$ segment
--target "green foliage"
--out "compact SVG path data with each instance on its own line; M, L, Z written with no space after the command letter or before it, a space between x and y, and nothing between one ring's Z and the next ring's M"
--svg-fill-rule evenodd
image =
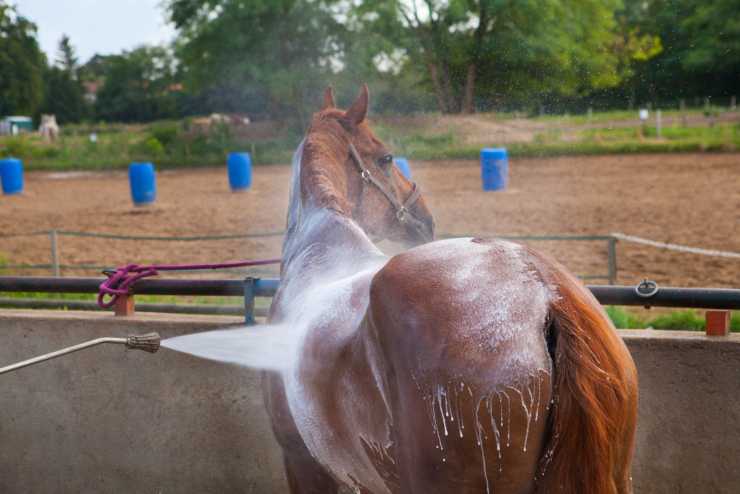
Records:
M175 95L172 89L174 78L174 61L170 52L165 48L143 46L107 59L105 65L105 82L96 99L95 114L101 119L126 122L145 122L173 115L176 107Z
M60 41L56 65L45 69L44 78L44 100L40 113L55 115L58 123L63 124L78 122L87 115L88 109L83 96L83 88L78 78L77 58L68 36L63 35Z
M685 310L681 311L676 311L653 318L648 324L655 329L682 330L704 330L706 325L705 318L693 310Z
M8 137L0 141L0 156L10 156L23 158L32 154L32 146L28 139L23 136L15 136L13 137Z
M624 0L629 28L646 35L654 36L660 39L662 51L645 62L634 64L634 75L622 86L633 102L665 100L697 96L702 98L713 95L727 97L737 93L740 70L740 25L737 21L740 4L737 0L719 0L708 2L697 0Z
M619 307L613 306L607 306L605 309L608 315L617 329L641 329L646 327L645 322L631 313Z
M679 25L681 30L691 41L682 61L683 66L689 70L694 69L715 71L725 69L737 70L740 65L740 24L738 17L740 10L740 3L736 0L714 0L710 3L696 0L684 0L691 13L682 19Z
M35 115L43 99L43 76L46 60L39 47L36 38L36 26L29 20L17 14L16 8L0 0L0 116L10 114Z
M223 166L227 152L235 150L249 150L256 164L287 163L304 132L291 127L276 127L269 137L255 138L229 130L229 126L214 126L207 132L198 131L186 121L165 120L146 125L91 123L64 126L61 139L54 143L45 143L38 135L30 134L13 137L0 137L0 155L12 155L24 159L27 169L93 169L126 167L132 160L154 160L158 167ZM731 151L740 149L740 125L723 123L710 127L667 126L663 128L661 140L656 138L654 127L648 126L640 133L637 126L629 127L615 126L578 130L571 127L588 123L584 116L533 118L545 130L532 132L532 141L505 143L511 157L717 151ZM443 117L432 115L413 117L375 117L373 127L379 136L398 155L403 155L415 160L478 159L481 147L489 144L484 133L476 140L471 140L467 127L457 125L457 117ZM631 112L612 112L604 114L594 113L590 122L603 122L635 117ZM484 123L490 119L504 125L515 116L480 114L472 118ZM91 131L99 135L96 144L89 141Z
M274 117L292 117L305 124L311 112L316 110L324 84L333 73L332 67L333 59L341 50L344 27L334 15L331 9L333 2L288 0L278 2L263 0L170 0L167 4L168 18L175 24L181 38L176 50L183 69L187 87L202 94L212 111L245 112L251 115L263 115L268 113Z
M605 310L617 329L640 329L649 328L663 330L675 330L704 331L706 326L706 322L702 313L692 309L671 311L651 318L642 318L629 310L621 307L609 306ZM740 313L734 311L731 315L731 321L730 328L732 332L740 332Z
M61 69L68 73L73 75L76 79L76 72L78 68L78 60L68 35L64 34L61 38L59 43L58 52L56 63Z
M164 155L165 149L161 142L155 137L150 137L145 140L138 146L137 151L141 153L143 158L147 159L160 157Z
M177 124L173 122L160 122L152 125L150 130L151 136L161 143L164 149L166 149L173 145L178 137L179 131Z
M416 2L376 0L366 0L358 3L355 14L363 36L380 35L386 43L375 43L376 54L391 60L395 51L401 49L405 55L397 63L402 71L412 72L427 91L434 91L441 112L472 111L472 105L486 108L501 106L504 101L525 101L538 94L578 94L618 83L617 58L610 49L614 42L616 26L614 16L621 3L617 0L560 0L505 2L490 0L428 1L424 10Z
M57 122L61 125L78 122L87 115L87 106L83 98L83 89L80 83L67 71L56 67L51 67L45 70L45 86L44 101L40 111L45 114L52 114L56 116Z
M371 83L373 113L407 113L435 109L447 113L496 110L531 112L615 108L688 99L689 105L700 106L705 97L724 106L737 91L740 74L740 25L737 21L738 0L523 0L509 3L501 0L278 0L165 0L165 13L179 33L172 47L144 47L113 55L96 55L80 66L69 37L62 36L54 65L49 66L37 43L36 26L6 1L0 0L0 116L11 114L38 116L38 112L55 113L60 123L67 124L89 118L108 121L139 122L217 112L248 114L253 120L268 118L287 122L295 130L304 129L319 103L322 89L330 82L337 90L339 103L346 106L362 81ZM94 111L83 102L82 83L102 84ZM558 141L548 135L540 135L541 145ZM167 151L167 139L155 136Z

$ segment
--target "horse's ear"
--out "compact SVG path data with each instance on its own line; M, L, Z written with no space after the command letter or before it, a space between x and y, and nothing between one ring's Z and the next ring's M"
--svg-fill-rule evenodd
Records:
M369 93L367 84L363 84L361 88L360 93L357 99L349 109L345 112L344 119L352 126L358 125L364 121L367 114L369 102Z
M332 86L327 86L324 93L322 110L330 109L336 107L334 96L334 91Z

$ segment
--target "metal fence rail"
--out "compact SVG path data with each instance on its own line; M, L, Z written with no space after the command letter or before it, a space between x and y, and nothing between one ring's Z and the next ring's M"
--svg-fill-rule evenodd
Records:
M141 280L135 287L135 294L165 295L244 296L244 306L238 309L234 306L225 307L192 306L173 304L138 304L137 309L145 311L176 312L210 314L243 314L247 323L254 323L254 318L264 316L266 311L255 309L255 297L273 297L279 285L279 279L247 278L243 280L199 280L165 279ZM675 307L730 310L740 310L740 289L733 289L656 287L648 292L642 291L639 287L600 285L587 286L599 302L605 305L616 305L658 307ZM102 278L7 277L0 277L0 292L85 293L97 293ZM74 301L63 300L47 302L37 300L17 301L13 303L11 298L1 298L0 306L23 306L33 308L51 308L55 305L92 311L92 301L78 306Z

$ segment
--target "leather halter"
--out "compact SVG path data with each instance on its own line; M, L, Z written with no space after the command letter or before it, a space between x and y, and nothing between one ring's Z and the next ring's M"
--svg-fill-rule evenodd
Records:
M391 191L389 191L385 184L372 175L369 169L365 167L364 163L358 152L353 144L349 142L349 149L351 158L356 164L364 181L373 185L380 190L394 208L396 212L395 216L400 223L409 225L418 230L422 230L427 227L425 223L417 218L411 213L409 208L417 201L420 196L420 190L416 183L412 181L412 192L402 204Z

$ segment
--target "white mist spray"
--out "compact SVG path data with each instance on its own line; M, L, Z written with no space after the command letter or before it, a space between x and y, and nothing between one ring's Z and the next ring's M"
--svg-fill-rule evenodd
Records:
M160 346L202 358L258 369L274 370L289 374L295 367L308 330L322 325L338 323L347 328L355 328L358 322L348 320L359 316L351 308L352 289L359 282L369 285L368 279L384 265L387 259L372 243L356 223L323 209L316 209L302 203L300 195L300 166L303 147L301 142L293 157L291 189L288 216L288 231L283 247L283 281L274 303L279 304L280 323L244 327L192 334L163 340ZM359 240L348 247L335 237L346 239L347 235Z
M263 325L205 332L164 339L160 346L206 359L235 364L251 368L281 371L288 369L295 360L300 336L296 334L296 328L286 324L281 325Z

